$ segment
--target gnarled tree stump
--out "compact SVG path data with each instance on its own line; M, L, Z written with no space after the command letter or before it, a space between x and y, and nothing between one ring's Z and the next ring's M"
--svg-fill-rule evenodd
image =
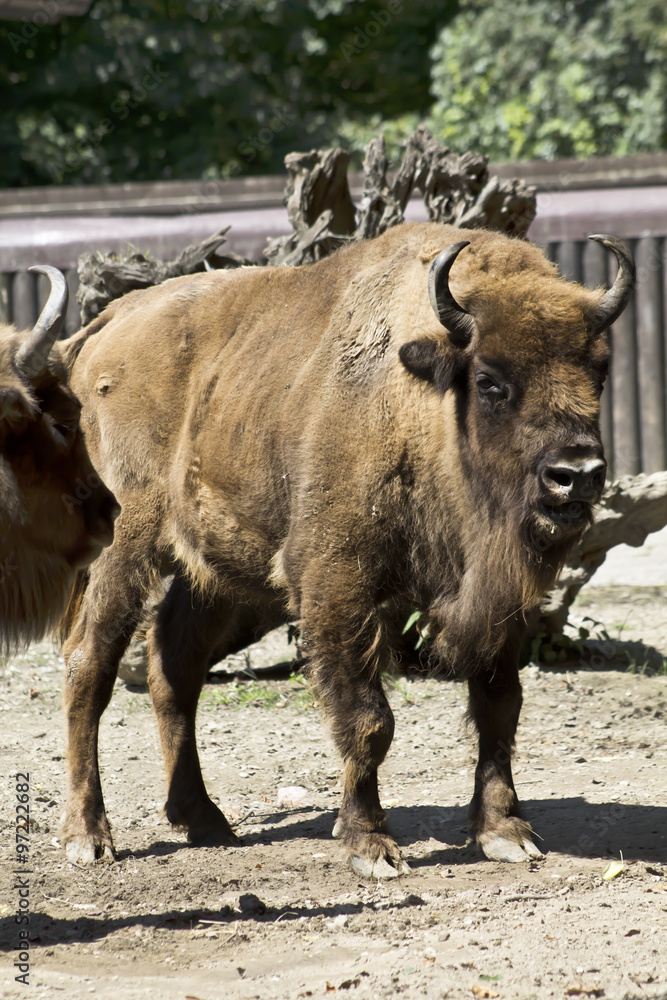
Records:
M172 261L148 258L138 252L122 259L115 254L84 254L79 257L77 269L79 278L77 299L80 304L82 325L86 325L112 301L133 290L149 287L170 278L214 268L232 268L255 263L233 253L221 254L217 251L226 241L228 226L197 244L185 248L179 256Z
M369 239L402 222L407 202L415 189L422 192L429 219L459 226L495 228L514 236L524 236L536 212L535 189L518 180L489 179L488 158L468 151L459 156L437 142L423 125L408 140L403 158L392 179L383 136L369 142L364 163L364 189L358 211L353 204L348 183L349 152L339 148L290 154L285 159L288 176L284 199L293 234L269 241L264 253L268 266L299 266L317 261L351 239ZM258 263L232 253L221 254L218 249L225 241L226 228L199 244L187 248L173 261L154 260L137 253L122 259L114 254L88 254L80 256L78 270L80 283L77 297L80 304L83 325L99 314L108 303L134 289L149 287L169 278L208 268L226 268Z

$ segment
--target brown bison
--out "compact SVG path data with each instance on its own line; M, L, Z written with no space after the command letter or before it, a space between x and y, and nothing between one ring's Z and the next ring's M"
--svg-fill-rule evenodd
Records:
M113 538L113 520L119 510L114 498L101 483L90 462L79 427L80 404L67 386L65 369L55 344L67 307L67 284L58 269L47 265L29 269L50 277L51 294L33 329L26 333L7 325L0 327L0 643L5 651L39 637L56 624L66 608L78 571L87 565Z
M251 607L268 624L298 617L311 675L344 761L344 793L335 829L357 874L394 873L405 869L378 797L377 771L390 745L395 723L381 683L393 657L387 618L395 604L423 611L437 660L469 678L469 714L479 733L479 755L469 823L487 857L512 861L540 856L518 807L509 758L522 702L517 659L527 613L537 605L591 516L606 478L597 415L610 352L603 332L625 308L635 274L628 250L615 239L594 236L616 254L620 271L610 291L592 291L564 280L536 246L489 231L464 231L432 223L397 226L374 241L353 243L314 265L298 268L245 268L177 278L121 298L65 345L73 388L82 401L86 441L95 463L123 504L114 544L98 559L72 601L66 657L70 790L63 831L69 857L82 863L113 852L97 764L98 721L111 696L117 667L150 589L161 575L175 574L149 635L149 681L166 763L168 786L166 816L195 842L232 844L235 835L203 786L195 738L195 713L210 651L234 640L240 609Z

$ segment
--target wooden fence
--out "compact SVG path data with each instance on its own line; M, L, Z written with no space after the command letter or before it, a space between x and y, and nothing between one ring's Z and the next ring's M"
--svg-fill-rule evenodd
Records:
M20 329L26 329L33 325L48 297L50 286L48 279L41 275L33 274L25 270L11 272L0 272L0 320L13 323ZM68 308L62 336L69 336L80 328L80 312L76 297L79 282L76 268L62 269L67 281L70 294Z

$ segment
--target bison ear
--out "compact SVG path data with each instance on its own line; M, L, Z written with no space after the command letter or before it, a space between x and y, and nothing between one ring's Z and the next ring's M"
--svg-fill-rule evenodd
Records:
M442 395L450 388L461 366L461 360L457 352L446 351L437 341L429 339L421 339L402 345L398 352L401 361L407 370L415 376L433 384Z
M8 385L0 386L0 431L18 431L25 422L34 418L39 410L38 405L27 392L16 386Z

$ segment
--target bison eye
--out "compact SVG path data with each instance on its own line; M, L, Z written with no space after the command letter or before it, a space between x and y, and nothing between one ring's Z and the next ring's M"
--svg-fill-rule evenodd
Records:
M66 442L71 442L77 432L79 425L78 419L66 422L53 422L53 428L58 435Z
M504 404L508 398L509 394L509 388L504 382L498 381L486 371L479 370L475 372L475 380L480 400L484 408L491 411Z
M488 374L481 372L477 372L475 376L476 382L478 389L483 395L494 396L502 396L506 395L505 389L494 381Z

